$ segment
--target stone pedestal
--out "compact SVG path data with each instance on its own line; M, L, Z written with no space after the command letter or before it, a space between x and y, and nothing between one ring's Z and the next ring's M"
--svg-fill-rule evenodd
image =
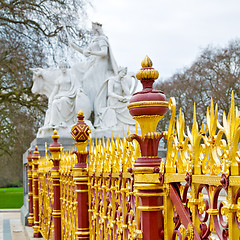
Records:
M131 133L136 133L136 127L134 126L121 126L117 128L116 127L111 129L105 128L107 129L95 129L94 132L91 133L91 137L92 139L97 138L102 138L104 136L106 138L111 138L112 135L114 139L115 138L118 136L121 138L123 138L123 131L125 136L125 138L129 130L130 130ZM137 132L140 133L141 133L141 130L138 124L137 127Z

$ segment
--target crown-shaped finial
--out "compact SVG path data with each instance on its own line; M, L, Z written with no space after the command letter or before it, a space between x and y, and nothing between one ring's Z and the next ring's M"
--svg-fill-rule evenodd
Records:
M137 72L136 76L138 80L153 80L153 81L157 79L159 75L158 71L153 68L152 67L152 62L151 60L147 55L143 60L141 64L142 66L141 70Z
M84 114L82 110L81 109L78 113L78 123L72 127L71 132L72 138L78 142L84 142L88 140L90 132L91 132L90 128L84 121Z

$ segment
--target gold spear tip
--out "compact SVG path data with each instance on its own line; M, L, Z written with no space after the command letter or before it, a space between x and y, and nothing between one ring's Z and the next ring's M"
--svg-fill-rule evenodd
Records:
M146 67L152 67L152 65L153 65L151 60L146 54L146 56L143 60L141 64L141 65L143 68Z
M57 131L58 130L54 129L53 134L56 135L57 135Z

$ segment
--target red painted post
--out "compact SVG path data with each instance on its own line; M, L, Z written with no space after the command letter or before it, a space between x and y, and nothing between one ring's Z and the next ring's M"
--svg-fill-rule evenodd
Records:
M41 236L40 230L39 215L39 197L38 180L38 168L40 156L39 154L38 147L36 146L32 156L33 170L33 177L34 193L33 197L34 205L34 227L33 225L34 232L33 237L38 238L42 237Z
M49 146L49 150L51 153L51 159L53 162L53 167L51 170L51 176L53 183L54 199L53 210L53 214L54 234L54 240L60 240L61 238L61 212L60 193L60 181L59 166L61 158L62 145L58 142L59 135L57 135L57 131L55 130L54 129L54 133L51 138L55 141Z
M33 205L33 188L32 183L33 185L32 180L32 159L31 150L29 150L29 153L27 157L28 163L28 172L27 170L28 178L28 185L29 189L28 193L29 199L29 209L28 226L31 227L32 227L34 222Z
M73 170L73 178L76 185L77 200L78 204L77 210L78 214L78 226L77 231L75 234L77 240L82 239L90 239L89 226L88 200L88 182L87 163L86 163L88 152L86 149L90 133L90 129L88 125L85 124L84 120L83 112L79 110L78 117L78 123L72 127L71 134L76 143L74 143L78 150L74 153L77 155L77 164L74 165Z
M159 121L168 110L168 103L163 92L158 90L153 90L152 86L154 82L158 77L158 73L152 66L152 62L147 56L142 63L142 69L137 73L137 77L141 82L143 86L143 90L134 94L133 95L128 106L130 113L133 117L140 124L142 136L138 136L137 134L132 134L128 136L127 140L131 141L135 139L139 142L141 151L141 157L136 160L133 170L134 174L134 189L136 192L137 206L137 228L141 231L142 235L138 236L137 239L152 240L163 239L164 235L163 210L163 196L165 193L163 187L158 178L161 159L158 155L158 146L163 134L156 132L156 128Z

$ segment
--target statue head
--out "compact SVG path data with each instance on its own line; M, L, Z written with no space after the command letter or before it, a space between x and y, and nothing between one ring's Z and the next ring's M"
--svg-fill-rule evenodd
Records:
M64 60L62 60L59 64L58 66L60 70L63 70L61 71L65 73L68 67L68 65L66 61Z
M127 67L119 67L118 71L118 75L122 78L122 77L126 76L127 72Z
M103 33L102 26L103 25L97 22L92 22L92 29L94 34L97 34L102 35Z

